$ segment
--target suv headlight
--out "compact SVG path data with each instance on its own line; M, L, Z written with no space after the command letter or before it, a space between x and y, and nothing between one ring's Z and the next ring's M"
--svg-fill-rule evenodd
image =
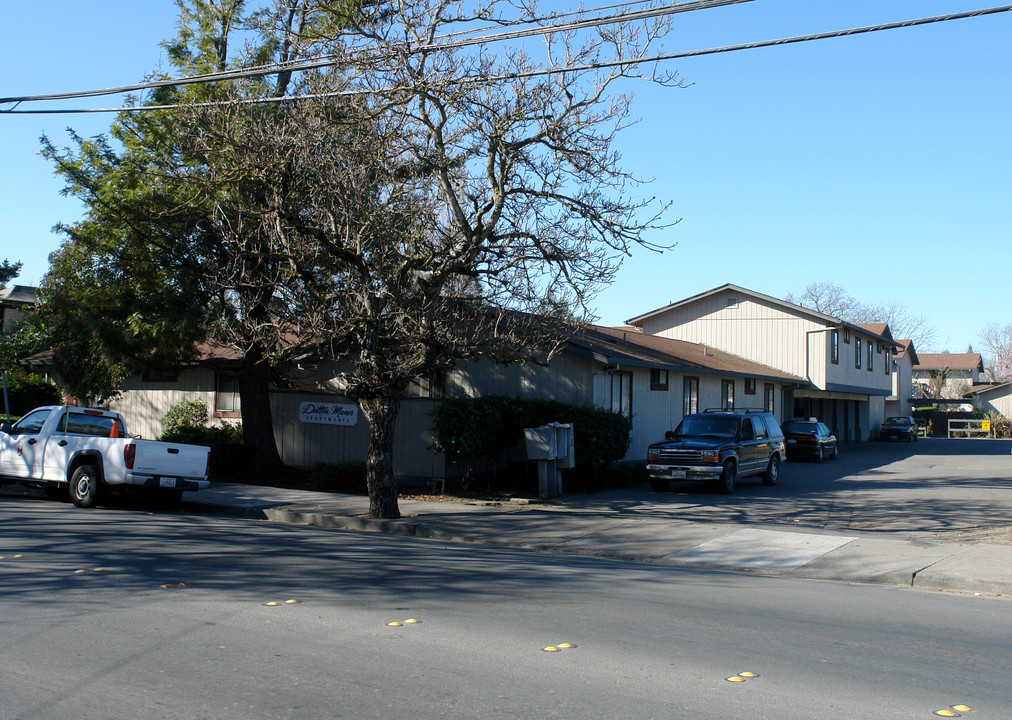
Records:
M710 450L708 451L702 451L701 456L701 460L704 462L719 463L719 451L715 450Z
M647 458L648 462L657 462L659 459L659 452L652 450L648 450Z

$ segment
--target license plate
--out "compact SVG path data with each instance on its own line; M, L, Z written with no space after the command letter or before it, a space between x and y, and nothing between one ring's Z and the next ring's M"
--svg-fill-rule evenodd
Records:
M159 486L165 488L176 488L176 480L173 478L159 478Z
M683 470L671 470L671 479L686 479L686 472Z

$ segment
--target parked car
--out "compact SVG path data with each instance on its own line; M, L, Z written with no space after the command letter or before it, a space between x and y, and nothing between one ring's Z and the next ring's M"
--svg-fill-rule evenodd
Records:
M837 438L824 423L812 418L808 420L794 420L784 423L782 427L785 436L787 456L790 458L802 456L812 457L821 463L825 457L838 458L838 442Z
M769 412L749 410L722 410L716 409L686 416L674 431L667 431L665 441L649 445L647 466L653 489L659 492L666 490L672 480L695 481L703 480L715 483L718 490L724 493L733 493L738 477L761 475L765 485L775 485L779 477L781 465L786 459L784 435L776 419Z
M882 424L879 431L879 440L885 441L895 439L910 442L916 441L918 437L918 425L915 419L911 416L894 416L886 419Z
M0 482L9 481L41 488L50 496L68 498L79 507L89 507L95 504L106 490L141 490L159 495L170 502L178 502L183 491L199 490L208 487L207 470L209 451L207 447L131 438L127 433L123 417L118 413L97 409L57 406L35 408L14 424L0 423Z

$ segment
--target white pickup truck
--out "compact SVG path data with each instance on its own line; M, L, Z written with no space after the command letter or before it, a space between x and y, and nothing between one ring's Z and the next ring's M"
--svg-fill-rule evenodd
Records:
M4 423L0 426L0 483L11 482L43 488L50 497L66 497L68 490L71 501L79 507L92 507L106 489L126 490L139 489L157 493L170 502L178 502L182 492L207 488L208 447L135 439L127 435L123 417L118 413L94 409L60 406L48 406L34 409L12 425Z

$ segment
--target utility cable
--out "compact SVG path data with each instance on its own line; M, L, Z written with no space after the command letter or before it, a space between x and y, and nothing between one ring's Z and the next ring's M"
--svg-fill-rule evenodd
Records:
M575 66L551 68L490 76L458 78L454 82L458 84L473 83L485 83L542 76L663 62L680 59L843 37L990 15L1012 11L1012 4L997 7L834 31L704 49L661 54L640 58L619 59ZM71 114L149 111L232 104L228 102L207 103L64 110L9 110L0 112L8 114ZM277 98L255 98L239 101L242 105L287 102L303 99L389 93L396 92L398 88L347 90L308 96L289 96ZM13 100L0 98L0 102L10 102Z

